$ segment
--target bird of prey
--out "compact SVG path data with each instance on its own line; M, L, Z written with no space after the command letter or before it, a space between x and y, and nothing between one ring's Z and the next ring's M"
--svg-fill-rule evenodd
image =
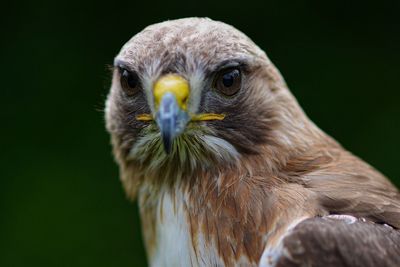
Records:
M400 195L398 190L379 172L346 150L332 138L319 129L305 114L287 87L282 76L263 51L244 34L229 25L206 18L188 18L163 22L149 26L128 41L115 58L112 83L106 103L106 126L111 135L114 154L119 165L122 183L128 196L138 201L146 250L150 266L400 266Z

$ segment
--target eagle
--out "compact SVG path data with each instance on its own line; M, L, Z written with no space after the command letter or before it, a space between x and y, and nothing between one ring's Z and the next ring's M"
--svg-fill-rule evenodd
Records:
M400 195L398 189L378 171L349 152L315 125L306 115L288 88L282 76L263 51L244 34L230 25L206 18L185 18L150 25L130 39L115 58L111 86L105 105L106 128L110 134L113 152L120 169L120 177L127 196L138 203L145 246L150 266L336 266L400 266Z

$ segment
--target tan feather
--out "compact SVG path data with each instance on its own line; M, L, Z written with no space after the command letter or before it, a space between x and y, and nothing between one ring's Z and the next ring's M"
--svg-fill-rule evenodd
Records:
M385 223L396 228L400 228L400 196L398 191L385 177L368 165L342 148L337 142L323 132L308 119L288 89L281 75L261 49L242 33L228 25L208 19L191 18L166 22L150 26L132 38L122 49L116 59L138 73L142 82L142 93L128 100L121 92L118 73L114 73L113 81L106 107L107 128L112 137L113 150L121 171L121 179L128 196L134 200L138 195L144 236L150 264L154 266L214 266L258 266L262 256L281 251L284 244L292 244L283 240L301 220L335 214L347 214L376 223ZM158 130L154 121L131 120L141 114L155 114L152 96L152 85L159 75L168 72L175 72L190 81L192 94L189 100L190 113L213 113L226 115L223 120L192 122L175 142L169 155L163 151ZM240 60L245 66L242 87L237 96L224 98L209 90L212 74L226 60Z

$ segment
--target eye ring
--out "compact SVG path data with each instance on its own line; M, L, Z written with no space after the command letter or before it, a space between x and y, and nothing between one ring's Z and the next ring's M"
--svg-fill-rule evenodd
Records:
M121 86L125 93L129 96L131 96L138 92L139 88L139 79L138 75L134 72L133 72L121 67L119 67L120 78L120 82Z
M240 89L242 83L241 72L239 68L229 68L223 70L218 73L214 82L214 88L218 90L221 93L226 96L232 96L236 94Z

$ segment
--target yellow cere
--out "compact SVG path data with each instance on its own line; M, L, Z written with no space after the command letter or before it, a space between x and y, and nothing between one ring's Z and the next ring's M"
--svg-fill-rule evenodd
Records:
M180 108L185 111L187 110L187 101L190 93L189 84L187 80L180 76L175 74L168 74L163 76L158 79L154 85L153 93L156 109L158 107L162 98L165 93L169 92L175 95L177 103Z
M182 77L176 74L168 74L159 78L154 85L153 94L154 96L155 106L157 110L161 101L161 100L165 93L170 92L175 96L177 103L182 110L187 111L187 103L190 92L189 85L188 81ZM225 114L206 113L201 114L191 114L191 121L201 121L222 120L225 118ZM141 121L150 121L155 120L151 114L140 114L136 116L136 120Z

